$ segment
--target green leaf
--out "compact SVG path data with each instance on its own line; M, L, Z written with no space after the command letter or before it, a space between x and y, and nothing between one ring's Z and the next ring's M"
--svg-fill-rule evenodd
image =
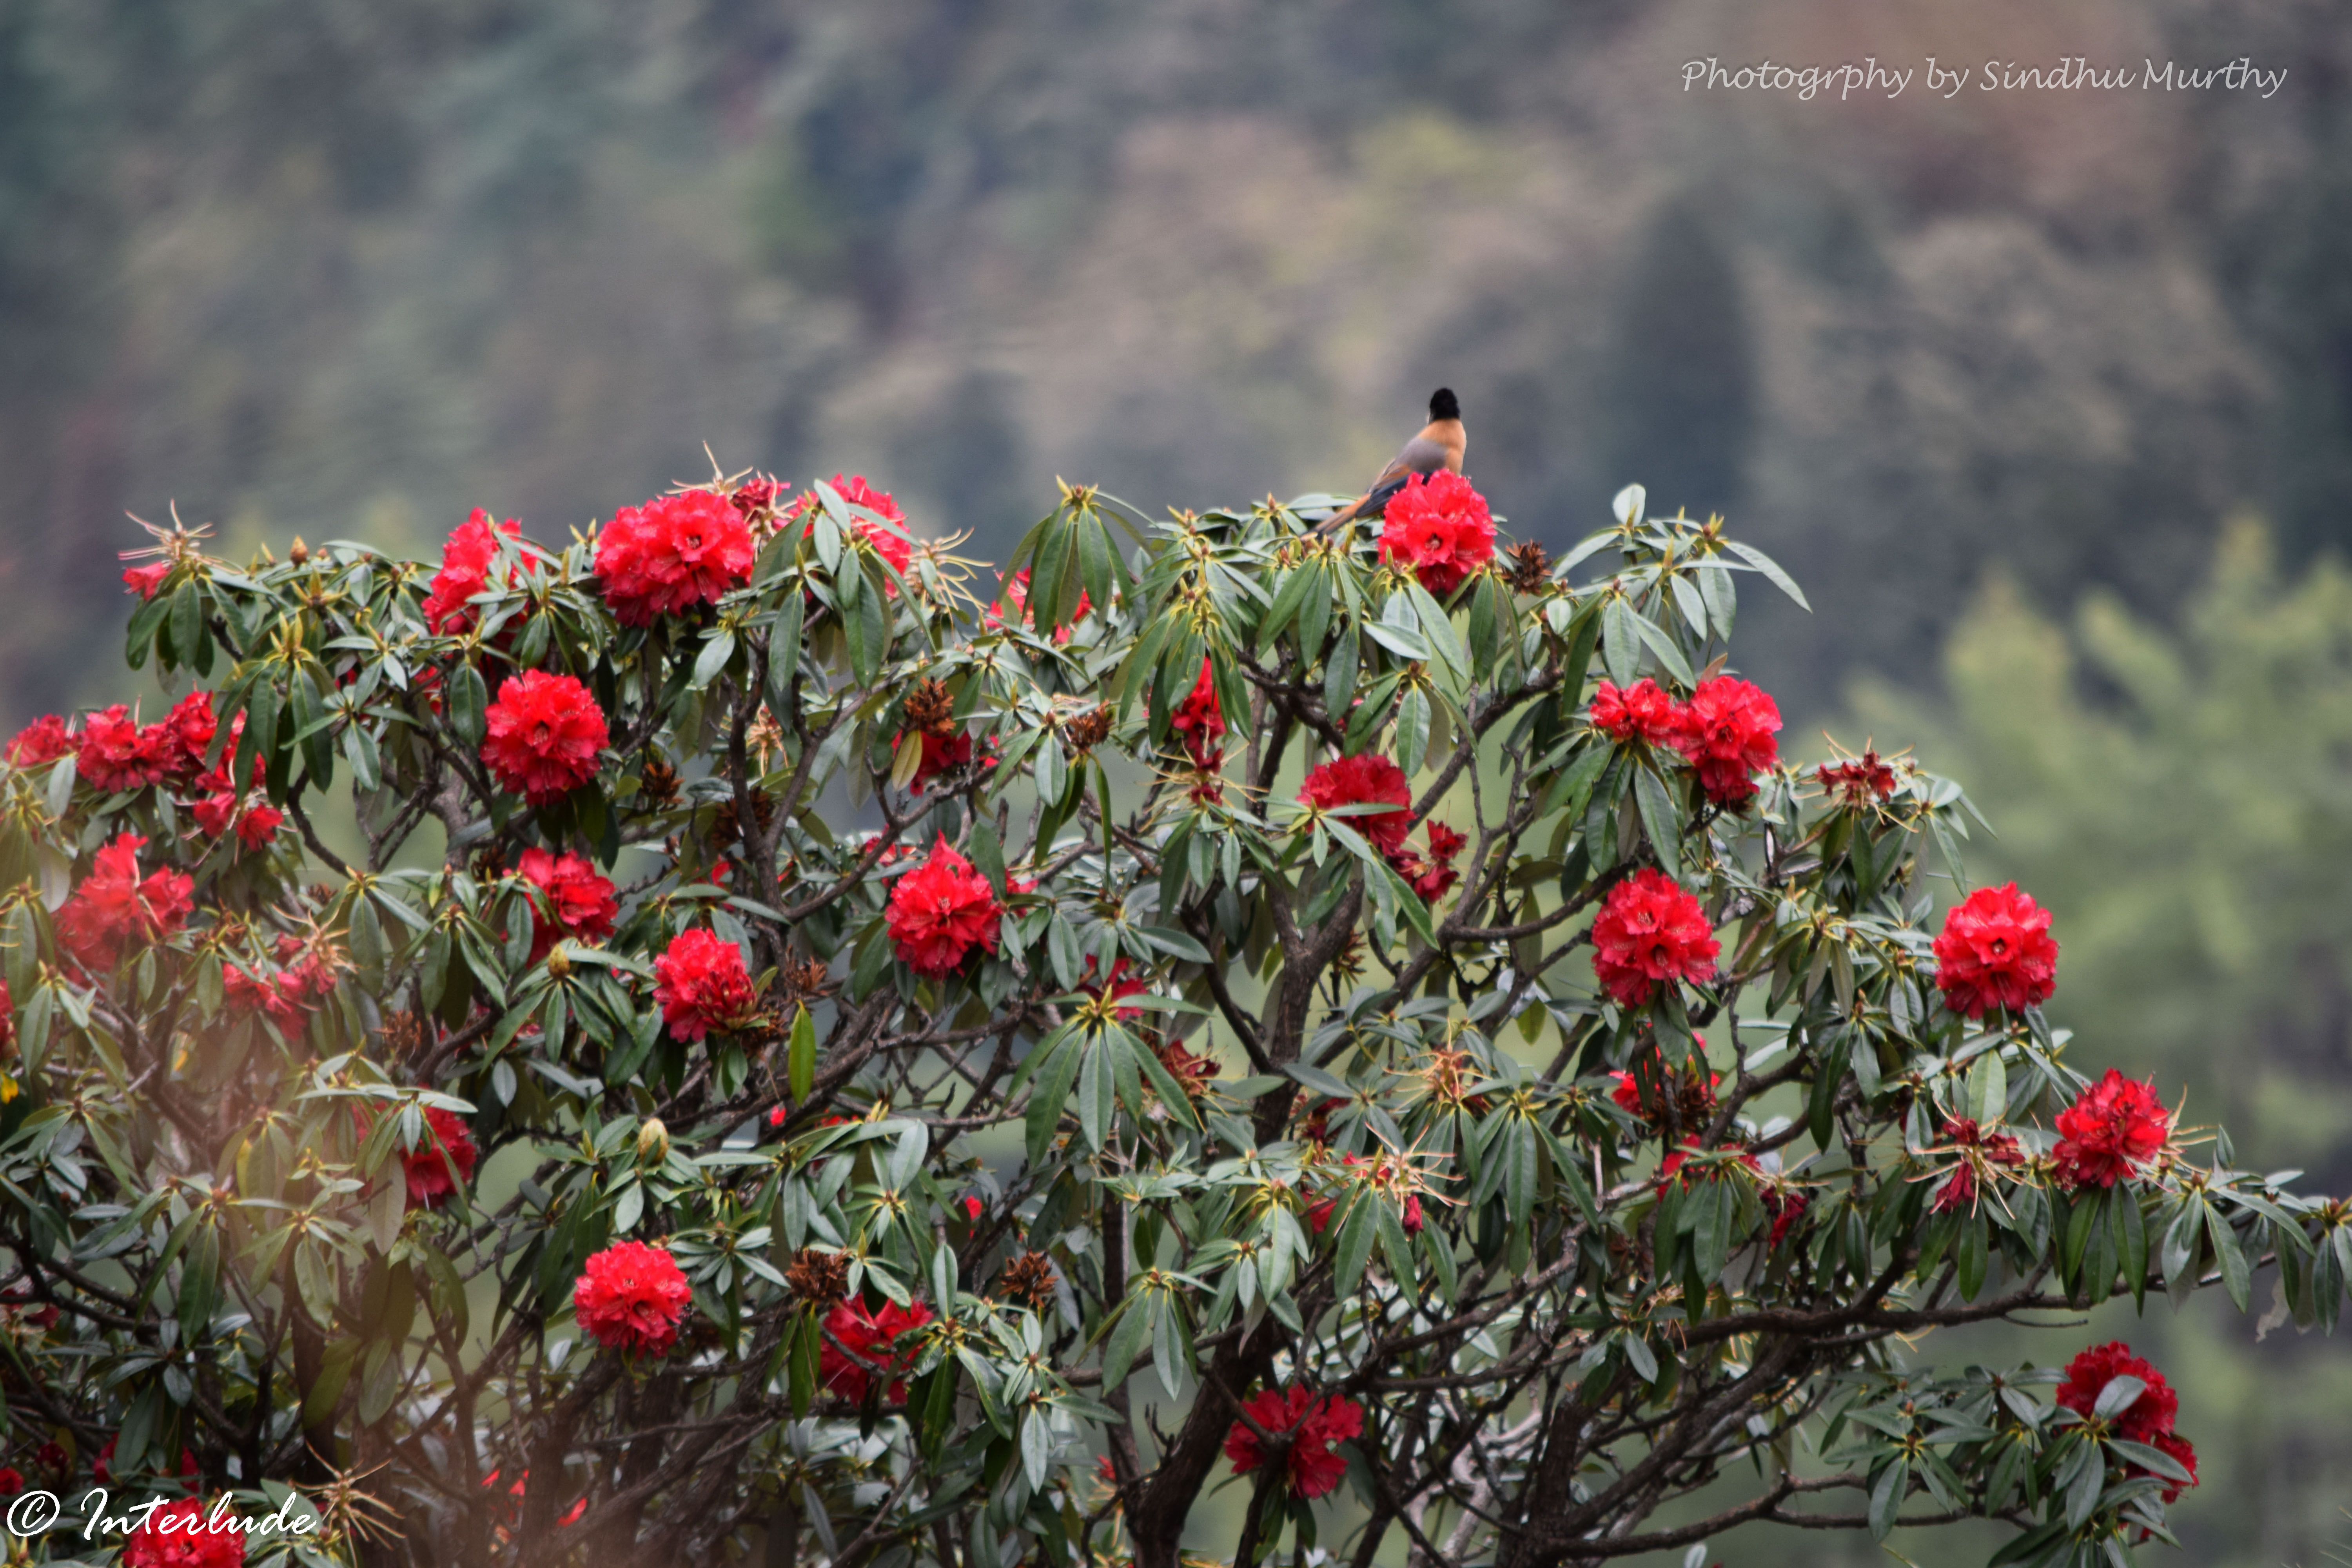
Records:
M1804 595L1793 580L1780 566L1762 552L1746 544L1727 540L1723 542L1727 548L1764 575L1797 604L1810 613L1811 607Z
M1679 808L1671 797L1666 784L1650 766L1636 767L1633 780L1635 798L1644 826L1662 865L1670 876L1678 875L1681 857Z
M1872 1485L1868 1511L1868 1527L1874 1539L1884 1541L1895 1526L1906 1493L1909 1478L1908 1463L1898 1457L1885 1466Z
M1030 1100L1025 1117L1027 1154L1033 1164L1042 1161L1052 1142L1078 1071L1079 1047L1066 1036L1059 1041L1030 1087Z
M2203 1205L2208 1234L2222 1272L2225 1288L2239 1310L2243 1313L2249 1306L2251 1284L2249 1266L2232 1228L2223 1218L2218 1209L2209 1204Z
M807 1099L813 1087L816 1050L816 1033L813 1019L805 1005L796 1007L788 1050L788 1081L790 1091L796 1104Z
M1611 680L1621 689L1633 686L1639 676L1641 642L1631 606L1622 595L1612 594L1602 604L1600 619L1602 641L1601 651Z
M726 668L736 648L736 637L731 630L722 627L714 631L704 646L695 663L689 687L693 689L701 690Z

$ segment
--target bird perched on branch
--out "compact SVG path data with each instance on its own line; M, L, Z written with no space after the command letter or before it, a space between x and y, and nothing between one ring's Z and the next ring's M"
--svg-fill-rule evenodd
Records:
M1412 475L1429 475L1441 469L1460 474L1466 447L1466 435L1457 397L1450 388L1441 387L1432 394L1429 404L1430 420L1381 471L1365 494L1318 524L1318 531L1333 529L1356 517L1381 517L1390 499L1404 488Z

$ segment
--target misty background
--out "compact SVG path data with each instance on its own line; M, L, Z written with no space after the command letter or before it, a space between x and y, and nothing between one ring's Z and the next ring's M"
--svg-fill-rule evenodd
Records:
M1397 1L879 0L830 6L765 0L0 0L0 721L141 692L121 660L126 512L215 523L225 553L344 536L427 557L477 504L552 540L683 479L757 466L793 480L858 471L898 496L919 529L1000 560L1066 476L1157 511L1363 485L1449 384L1466 410L1470 475L1517 533L1559 549L1605 521L1609 495L1640 479L1657 510L1720 511L1806 585L1814 615L1750 591L1740 667L1781 699L1790 755L1818 759L1822 730L1921 755L1968 784L2002 837L1977 844L1979 873L2018 878L2054 910L2064 954L2053 1016L2077 1030L2076 1065L2151 1075L2192 1123L2229 1120L2241 1162L2352 1192L2352 583L2338 564L2352 519L2352 13L2317 0L1983 0L1968 6L1820 0L1471 0L1442 8ZM2207 1483L2177 1506L2189 1563L2269 1567L2352 1549L2352 1344L2257 1325L2216 1301L1985 1347L2057 1359L2095 1338L2127 1336L2173 1373ZM1923 64L2254 62L2288 74L2279 93L1907 92L1837 100L1683 89L1683 61ZM1716 1550L1732 1563L1882 1562L1869 1541L1745 1533ZM1976 1563L1991 1539L1896 1538L1908 1561Z

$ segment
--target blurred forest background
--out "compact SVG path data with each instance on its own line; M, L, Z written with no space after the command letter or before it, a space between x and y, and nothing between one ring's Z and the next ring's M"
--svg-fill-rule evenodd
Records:
M1819 614L1752 595L1741 660L1789 710L1788 750L1818 756L1820 731L1909 747L1968 783L2001 835L1978 853L2053 906L2065 954L2055 1007L2090 1068L2119 1064L2237 1130L2240 1160L2352 1190L2352 11L2321 0L1980 0L1967 6L1818 0L1161 1L1146 8L1081 0L0 0L0 720L135 693L119 656L125 512L215 521L229 551L350 536L427 556L475 504L552 538L720 462L794 478L860 470L899 495L924 532L965 529L999 558L1066 474L1156 510L1360 485L1450 382L1468 412L1471 474L1518 531L1559 548L1604 521L1606 497L1634 479L1666 510L1719 510L1799 575ZM2315 1563L2352 1530L2352 1344L2257 1330L2221 1302L2048 1336L2043 1356L2123 1333L2173 1369L2207 1480L2176 1513L2196 1564ZM2288 75L2279 95L2050 92L1829 100L1682 90L1683 60L1919 63L2253 59ZM1758 1536L1717 1543L1734 1564L1881 1561L1868 1542ZM1922 1564L1982 1561L1973 1543L1896 1539Z

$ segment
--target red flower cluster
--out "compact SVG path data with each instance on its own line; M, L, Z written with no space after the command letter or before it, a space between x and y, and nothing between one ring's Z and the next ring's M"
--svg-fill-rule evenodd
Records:
M891 1404L903 1404L907 1394L901 1374L912 1358L912 1346L898 1348L894 1342L931 1321L930 1309L919 1301L905 1309L887 1300L878 1312L868 1310L861 1300L852 1299L834 1305L823 1325L828 1338L820 1348L819 1375L828 1391L856 1403L864 1401L875 1378L866 1363L887 1370L892 1376L884 1395Z
M129 945L153 942L181 930L193 909L193 879L169 868L140 879L136 852L147 842L143 837L125 832L96 853L94 869L57 913L54 926L60 948L84 968L94 971L111 968Z
M867 542L903 577L912 561L912 544L905 527L906 516L890 493L873 489L862 475L845 478L837 473L831 481L833 489L849 504L874 511L884 522L871 522L860 518L853 523L854 536ZM785 523L798 521L821 505L820 499L813 489L800 495L784 517Z
M467 520L446 538L443 563L432 580L422 607L429 630L437 635L460 635L477 624L471 599L488 590L490 566L497 557L499 532L520 539L519 521L511 519L494 526L489 512L476 507Z
M2058 1177L2069 1186L2110 1188L2119 1180L2129 1179L2163 1151L2173 1123L2152 1084L2126 1079L2118 1070L2110 1068L2102 1080L2084 1089L2074 1104L2056 1118L2061 1140L2053 1152Z
M1987 1178L1996 1167L2021 1167L2027 1159L2018 1140L2011 1134L1982 1129L1974 1119L1961 1118L1953 1120L1946 1129L1947 1138L1961 1151L1962 1159L1934 1194L1929 1210L1939 1214L1974 1206L1980 1184L1979 1166Z
M1779 759L1774 734L1782 725L1775 700L1750 682L1728 676L1701 681L1682 710L1680 732L1675 742L1695 767L1707 797L1720 805L1740 805L1755 795L1754 773L1774 768Z
M702 1040L711 1028L728 1028L751 1009L754 994L740 945L700 928L681 931L654 963L657 982L655 995L673 1037L681 1041Z
M1605 679L1599 684L1590 712L1593 726L1622 743L1638 740L1653 745L1673 745L1682 729L1682 710L1670 693L1658 687L1654 679L1644 677L1629 689L1621 689Z
M539 963L563 936L589 942L598 942L612 934L618 911L614 882L595 871L593 863L576 852L566 851L558 856L535 847L524 849L518 867L519 874L544 895L545 914L534 904L533 916L534 935L530 963Z
M1873 750L1866 750L1860 758L1820 764L1815 774L1822 788L1849 809L1858 809L1891 796L1896 785L1895 771Z
M245 716L240 712L233 721L231 741L225 749L222 763L195 779L194 787L204 797L193 802L193 813L201 830L215 839L234 829L246 849L264 849L286 822L285 813L268 803L261 792L238 792L229 763L244 729ZM209 736L196 748L199 755L209 743Z
M1649 1002L1659 982L1702 982L1714 976L1719 948L1699 900L1656 868L1645 868L1612 889L1592 927L1594 973L1605 990L1622 1005L1634 1006Z
M1426 824L1429 850L1426 856L1408 845L1390 859L1391 864L1427 904L1436 904L1460 879L1452 863L1466 843L1465 836L1433 817Z
M1297 798L1304 804L1325 809L1366 804L1385 805L1395 809L1350 816L1338 819L1360 835L1385 858L1394 859L1402 848L1410 814L1411 795L1405 773L1392 760L1377 754L1364 753L1321 763L1307 775Z
M127 592L136 594L144 601L152 599L173 570L173 563L166 560L153 562L147 565L126 568L121 574Z
M125 704L117 704L88 716L79 737L78 772L81 780L101 793L134 790L161 782L165 771L161 738L152 728L142 730Z
M247 1011L264 1013L286 1030L298 1029L319 1001L332 993L336 983L331 966L315 952L306 952L302 942L289 934L281 934L275 942L276 954L282 967L273 973L264 973L257 964L251 973L234 964L224 966L225 992L230 1004Z
M215 731L210 691L197 690L183 698L160 722L141 726L126 705L117 704L89 715L78 732L58 715L44 715L8 742L5 754L13 765L25 769L45 766L67 755L77 755L79 778L103 793L134 790L168 781L185 782L194 777Z
M749 576L756 552L744 518L726 497L704 489L651 500L640 508L624 508L600 532L594 567L607 605L623 626L645 626L659 616L714 601Z
M1227 732L1213 678L1211 658L1204 654L1196 684L1170 717L1170 724L1196 769L1210 773L1221 768L1224 752L1219 742Z
M608 1348L664 1354L674 1345L679 1325L690 1306L692 1289L667 1248L636 1241L622 1241L589 1257L574 1287L575 1315L581 1328Z
M886 915L897 954L919 974L940 978L956 970L976 945L992 954L997 948L1002 909L987 879L941 837L925 863L901 876L892 889Z
M501 787L536 805L552 802L595 775L599 753L610 740L604 715L587 688L575 677L527 670L506 679L486 715L487 731L480 754Z
M421 1141L417 1147L402 1152L408 1210L439 1207L473 1177L479 1152L465 1121L454 1112L440 1107L425 1107L425 1116L437 1146L430 1140Z
M2012 882L1998 889L1981 887L1951 910L1932 948L1938 965L1937 982L1948 1006L1975 1019L1995 1006L2015 1011L2042 1003L2053 993L2059 946L2049 933L2051 915Z
M201 1501L185 1498L149 1512L140 1526L126 1539L121 1561L125 1568L241 1568L246 1557L246 1539L243 1522L225 1515L217 1528L211 1523Z
M44 715L20 731L8 742L5 750L6 760L14 766L26 770L45 766L78 750L79 739L69 731L63 719L55 714Z
M2088 1418L2093 1415L2100 1394L2116 1377L2129 1376L2146 1384L2141 1393L2111 1418L2114 1435L2125 1440L2156 1447L2180 1464L2191 1476L2186 1486L2195 1487L2197 1464L2194 1447L2173 1432L2179 1401L2163 1374L2144 1359L2133 1355L2126 1342L2114 1342L2084 1350L2072 1360L2054 1399L2057 1405ZM2176 1500L2184 1484L2168 1483L2162 1498L2168 1503Z
M1487 502L1463 476L1443 470L1428 475L1414 475L1386 504L1380 542L1380 559L1411 567L1427 592L1442 600L1494 558L1496 533Z
M911 789L919 792L930 778L951 769L969 765L973 755L973 742L969 734L960 731L950 736L942 736L925 731L912 732L913 738L919 742L922 754L911 782ZM909 741L909 732L902 732L893 741L893 751Z
M1274 1436L1289 1435L1290 1442L1285 1458L1291 1494L1309 1500L1331 1492L1346 1474L1346 1460L1330 1450L1333 1443L1360 1436L1363 1429L1362 1408L1345 1397L1318 1395L1296 1384L1285 1391L1265 1390L1242 1404L1242 1408L1256 1426ZM1266 1459L1257 1433L1246 1421L1234 1422L1223 1448L1237 1476L1255 1470Z

